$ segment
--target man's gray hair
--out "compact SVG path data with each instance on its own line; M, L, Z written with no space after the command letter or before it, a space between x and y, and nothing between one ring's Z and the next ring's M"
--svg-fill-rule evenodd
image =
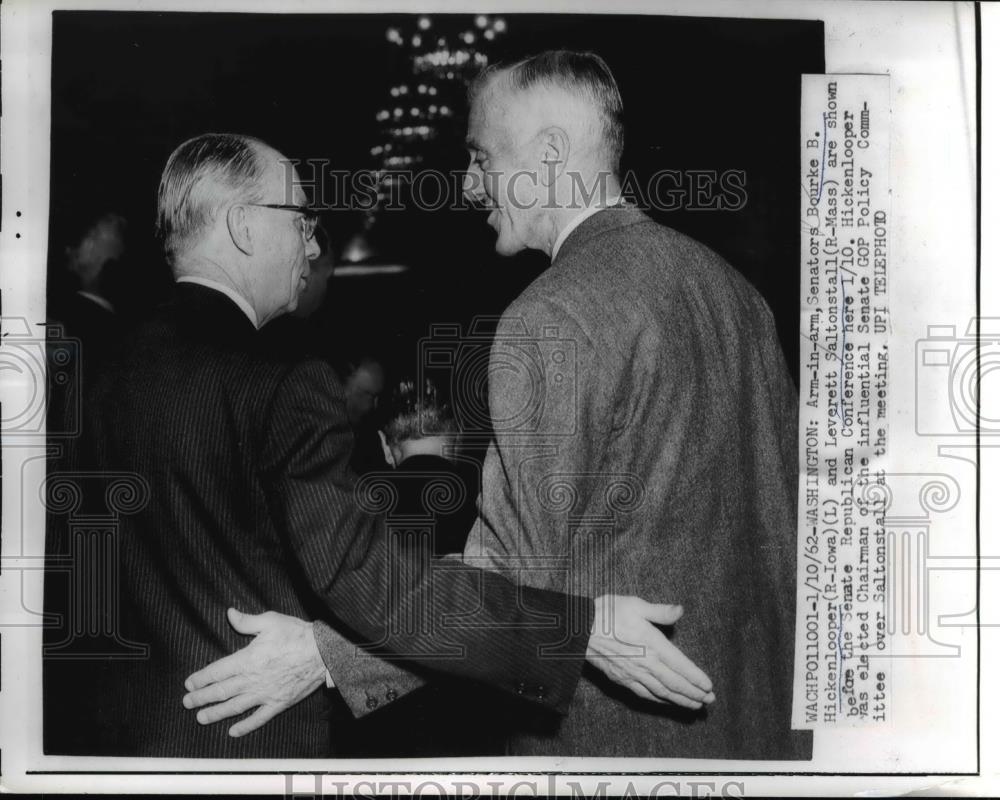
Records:
M169 158L159 183L157 210L157 230L163 241L168 264L174 265L176 259L213 220L223 206L236 201L261 202L261 180L265 170L259 156L264 143L252 137L225 133L206 133L188 140L175 149Z
M619 88L607 63L599 56L590 52L577 52L566 50L549 50L513 63L497 63L485 68L472 83L469 90L470 105L487 84L500 74L506 74L509 89L524 91L538 87L554 87L581 98L596 110L602 123L601 135L608 167L617 174L624 146L623 104Z

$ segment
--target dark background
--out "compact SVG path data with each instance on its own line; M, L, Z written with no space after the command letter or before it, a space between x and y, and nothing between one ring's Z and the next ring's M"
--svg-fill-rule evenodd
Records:
M412 31L415 15L294 15L121 12L54 12L53 25L50 296L66 286L61 255L80 221L103 210L116 210L130 220L130 247L116 304L127 314L140 319L170 286L153 234L156 185L168 155L183 140L208 130L255 134L293 159L327 158L336 169L372 169L369 147L380 142L375 113L389 104L388 87L407 70L403 52L385 39L390 24ZM799 256L799 75L825 71L822 21L708 19L654 16L506 14L507 30L494 49L501 57L517 57L555 46L595 51L608 62L620 85L626 113L626 147L623 165L642 179L659 170L743 170L749 201L740 211L680 210L652 215L716 249L753 282L772 307L793 375L797 375ZM378 343L402 369L411 368L417 341L433 322L467 322L477 315L497 314L549 263L537 252L502 260L493 253L494 237L481 212L444 210L433 213L403 212L397 223L393 255L412 266L408 274L391 278L336 278L323 311L331 335ZM346 211L330 214L325 222L338 248L358 229L359 215ZM457 140L436 168L464 167L467 157ZM458 24L466 15L431 15L435 25Z

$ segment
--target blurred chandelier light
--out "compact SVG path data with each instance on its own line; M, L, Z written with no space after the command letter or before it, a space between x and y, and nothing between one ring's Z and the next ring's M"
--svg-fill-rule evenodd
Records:
M369 148L371 173L375 191L374 204L366 210L363 225L343 249L336 276L394 275L408 271L408 267L395 261L408 259L410 255L388 256L392 253L409 254L406 244L399 241L399 235L415 235L412 230L392 224L394 216L381 213L402 197L402 205L391 206L406 211L412 176L424 169L438 167L442 162L442 153L464 137L461 115L467 87L478 72L490 62L497 41L508 30L504 18L494 15L441 15L421 14L410 17L411 21L386 28L387 54L396 66L382 103L375 106L376 137ZM423 245L414 241L415 255Z
M335 277L363 277L385 275L396 275L405 273L409 271L409 267L403 264L389 263L379 260L379 251L372 243L369 237L369 224L352 237L342 251L340 260L333 273Z
M365 277L403 274L409 271L409 267L401 264L343 264L336 266L333 273L335 277Z

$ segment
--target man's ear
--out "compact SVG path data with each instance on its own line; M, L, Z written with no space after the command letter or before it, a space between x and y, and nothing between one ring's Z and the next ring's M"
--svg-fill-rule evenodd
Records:
M569 156L570 148L570 143L568 135L565 130L557 126L550 126L542 131L540 135L541 159L543 166L541 177L542 185L551 186L565 171Z
M382 449L384 459L388 465L394 468L397 466L397 462L395 450L388 442L387 438L384 432L380 428L377 432Z
M250 229L250 223L246 206L241 204L235 204L228 209L226 219L228 231L234 244L240 251L249 256L253 255L253 239Z

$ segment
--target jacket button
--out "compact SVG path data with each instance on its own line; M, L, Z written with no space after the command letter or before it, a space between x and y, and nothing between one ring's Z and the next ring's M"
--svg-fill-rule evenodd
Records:
M398 693L393 689L389 689L385 694L386 700L390 702L394 701L398 697Z
M369 696L366 701L366 706L369 710L373 710L380 704L377 698Z
M523 682L516 685L516 692L518 695L522 695L525 693L526 687Z

